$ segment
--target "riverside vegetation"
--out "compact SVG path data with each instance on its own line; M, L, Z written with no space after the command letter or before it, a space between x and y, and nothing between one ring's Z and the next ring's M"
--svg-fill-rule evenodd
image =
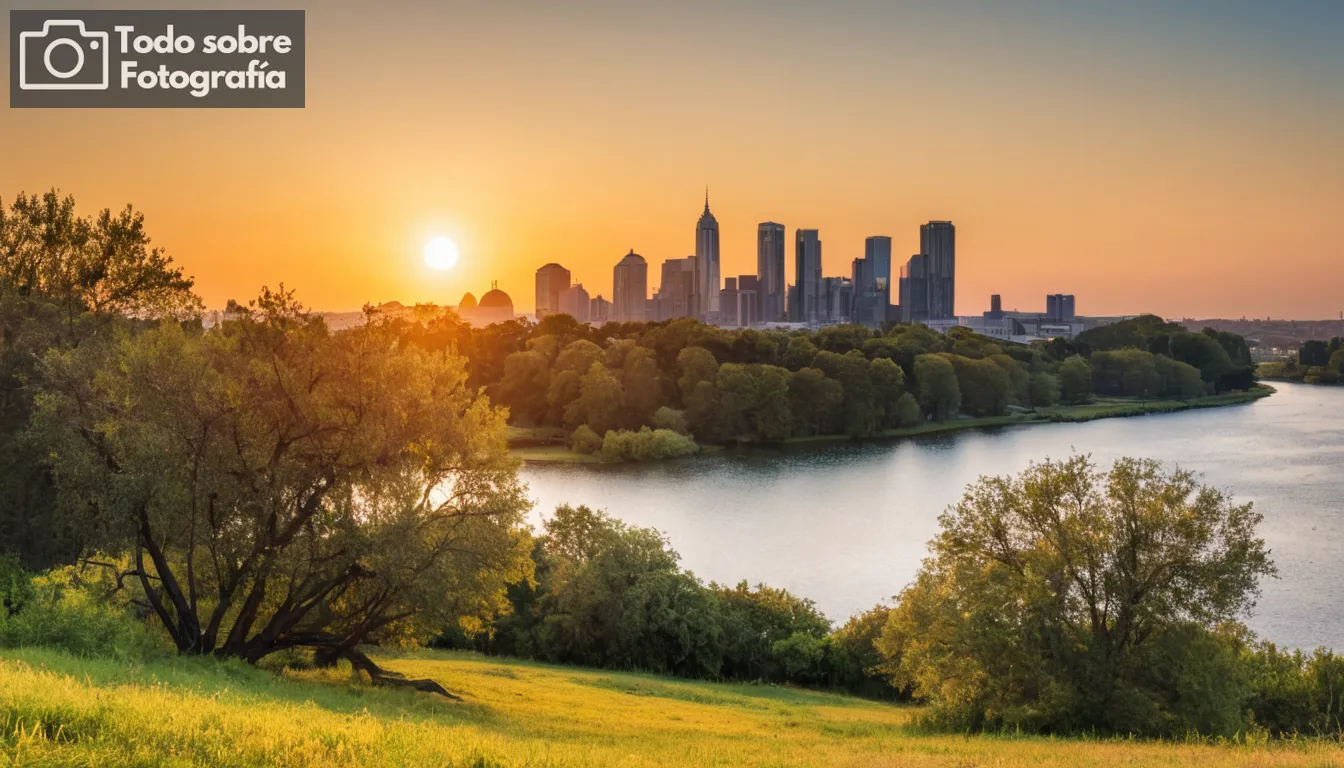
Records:
M1338 384L1344 381L1344 337L1333 337L1328 342L1321 340L1308 340L1300 346L1297 357L1279 362L1261 363L1258 368L1259 374L1265 378L1280 379L1315 384Z
M1084 457L1042 462L1018 477L981 479L946 515L920 576L893 600L835 626L806 599L768 586L706 584L685 570L665 537L585 507L559 507L537 532L524 522L529 504L507 444L507 413L473 379L478 362L438 333L457 326L441 311L409 319L371 315L366 325L333 333L286 290L267 291L207 330L189 280L150 242L133 210L86 219L53 193L0 208L0 464L0 546L0 754L11 763L78 764L538 764L899 762L906 751L930 765L978 760L1236 762L1250 743L1266 765L1337 759L1344 661L1328 651L1283 652L1239 625L1273 566L1256 529L1260 515L1182 470L1131 458L1100 469ZM1150 390L1193 379L1161 350L1233 359L1215 335L1156 332L1137 353L1028 350L1059 359L1060 383L1119 367L1117 386ZM786 395L793 380L761 363L733 364L692 352L714 424L765 425L721 404L761 386ZM972 378L1012 382L995 358L920 351L909 358L937 416L963 367ZM845 401L844 384L905 375L899 362L835 351L837 377L803 376L840 395L837 420L878 418L861 400ZM1191 742L1182 747L949 738L948 732L1157 737ZM590 671L399 650L430 645L584 667ZM954 342L989 352L983 339L953 336ZM1200 385L1216 391L1234 369ZM1148 320L1115 332L1160 329ZM1211 738L1243 747L1196 747ZM663 430L681 435L672 413ZM761 738L781 727L795 736Z

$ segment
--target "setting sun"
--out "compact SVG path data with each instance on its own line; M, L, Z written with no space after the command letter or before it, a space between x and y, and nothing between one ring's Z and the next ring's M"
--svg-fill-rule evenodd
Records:
M455 243L443 236L433 238L427 243L424 249L424 258L426 263L430 268L441 271L449 270L457 264L459 257L459 251Z

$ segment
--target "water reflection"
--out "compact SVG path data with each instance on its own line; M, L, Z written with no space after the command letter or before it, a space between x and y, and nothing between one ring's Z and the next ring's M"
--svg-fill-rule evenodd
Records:
M666 531L688 567L707 580L767 582L815 599L828 616L840 620L898 592L912 577L937 527L937 516L979 476L1018 472L1034 460L1088 452L1101 464L1124 455L1157 458L1197 470L1210 482L1256 504L1266 519L1261 529L1279 569L1279 579L1267 581L1251 626L1266 637L1289 646L1344 645L1344 556L1344 389L1282 384L1275 396L1249 405L1146 417L980 431L899 441L746 452L666 463L604 467L530 466L523 472L536 502L534 521L563 501L601 507L627 522Z

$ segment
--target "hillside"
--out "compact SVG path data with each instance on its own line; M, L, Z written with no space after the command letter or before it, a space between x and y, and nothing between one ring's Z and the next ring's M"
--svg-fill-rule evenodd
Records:
M1201 766L1335 766L1344 764L1344 751L1318 743L1262 747L927 735L908 727L918 709L780 687L694 683L645 676L496 660L471 654L430 652L380 657L391 669L437 679L466 699L457 704L427 695L357 686L335 672L288 673L282 678L240 665L177 659L142 665L79 659L53 651L25 650L0 653L0 765L86 766L219 765L242 766L763 766L824 765L879 766Z

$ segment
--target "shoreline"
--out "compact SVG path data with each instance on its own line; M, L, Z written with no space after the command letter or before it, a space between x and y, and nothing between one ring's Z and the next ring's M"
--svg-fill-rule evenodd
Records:
M1109 418L1124 418L1246 404L1272 395L1276 390L1267 384L1258 384L1250 390L1208 396L1192 400L1155 400L1141 401L1122 398L1100 398L1084 404L1054 406L1040 410L989 417L960 419L943 423L931 422L912 428L885 430L869 436L857 438L845 435L820 435L789 438L770 447L891 440L987 428L1037 425L1055 423L1079 423ZM563 444L512 446L509 452L527 464L561 464L616 465L630 462L608 462L595 455L576 453ZM702 445L699 455L711 455L726 450L726 446Z

